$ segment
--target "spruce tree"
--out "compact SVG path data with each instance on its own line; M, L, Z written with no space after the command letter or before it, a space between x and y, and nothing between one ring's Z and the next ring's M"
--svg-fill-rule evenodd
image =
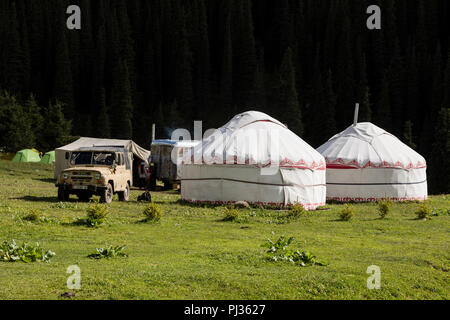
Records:
M411 121L409 120L407 120L404 125L403 128L403 142L413 149L416 149L417 145L413 142L414 138L413 137L413 131L412 129L413 125Z
M36 145L34 147L41 151L42 147L41 141L42 139L42 131L50 129L46 127L44 120L42 108L38 104L33 94L32 93L24 104L23 108L24 112L29 120L31 125L31 129L35 138Z
M435 129L435 140L432 147L432 151L428 167L430 178L430 191L435 194L444 193L448 193L450 189L450 160L449 156L450 152L450 107L445 107L440 110L437 123Z
M367 77L366 72L366 60L364 54L362 56L359 68L359 81L357 85L357 99L360 106L358 122L370 122L372 118L372 109L370 101L370 94Z
M67 140L70 135L71 129L71 121L65 119L63 111L65 106L57 100L53 102L50 102L44 111L44 115L46 130L42 131L40 144L42 145L43 150L49 151L61 146L67 144Z
M296 88L295 75L292 59L292 51L289 47L285 52L280 69L279 74L278 103L278 108L281 112L281 120L288 125L289 129L301 137L303 133L302 113L300 107Z
M376 105L375 120L375 124L384 129L391 132L392 126L392 122L390 105L389 88L389 83L386 75L384 75L381 86L381 90L380 97Z
M232 21L233 57L233 101L238 107L238 112L243 111L254 103L254 86L257 64L254 31L250 0L234 1L235 10Z
M65 26L64 11L55 14L55 50L54 71L53 92L53 96L64 104L64 108L63 110L65 118L73 120L75 112L73 88L73 82L68 47L66 33L67 29Z
M223 40L223 51L221 67L220 88L220 94L221 106L228 119L233 116L232 110L233 102L233 47L231 33L231 14L227 6L224 11L225 16L225 20ZM222 119L216 116L214 120L214 124L215 126L219 125Z
M28 114L24 110L23 106L17 101L15 97L6 92L4 93L0 93L0 145L7 152L16 152L22 149L35 147L35 137L33 132L31 120Z
M21 42L19 30L19 23L16 10L15 2L12 2L11 7L8 11L6 18L7 26L6 28L4 49L5 62L4 67L4 79L5 87L13 94L20 94L22 90L22 81L24 77L22 65L23 61L23 51L21 46Z
M95 124L95 133L96 137L103 138L111 138L111 131L109 115L108 109L106 105L106 97L105 90L106 89L102 88L99 94L99 98L97 99L98 103L96 104L99 109L97 114L97 118Z
M112 110L111 115L114 120L112 123L111 129L113 137L119 139L131 139L133 134L132 124L133 106L131 96L131 87L129 77L128 69L126 61L120 61L119 64L118 82L117 93L117 102Z

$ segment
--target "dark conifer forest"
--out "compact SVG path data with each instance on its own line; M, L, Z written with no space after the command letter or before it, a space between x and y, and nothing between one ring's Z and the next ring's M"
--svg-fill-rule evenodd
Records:
M77 136L131 138L148 149L151 142L151 124L157 123L157 138L168 138L172 129L181 127L192 129L194 120L202 120L204 129L220 127L236 114L248 110L263 111L283 122L315 148L352 123L355 103L360 103L360 121L370 121L395 135L427 158L430 192L450 192L450 1L446 0L199 0L0 0L0 148L13 152L25 147L34 147L48 151ZM369 30L366 25L368 5L377 4L382 12L382 30ZM81 30L68 30L66 8L73 4L80 6L82 13Z

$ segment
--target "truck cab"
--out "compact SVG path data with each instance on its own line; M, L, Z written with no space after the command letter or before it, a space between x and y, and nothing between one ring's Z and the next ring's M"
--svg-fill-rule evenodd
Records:
M81 201L88 201L94 195L100 196L100 202L105 203L111 203L113 199L114 194L118 194L120 201L129 201L130 189L133 184L133 173L132 169L133 155L125 149L117 148L81 148L79 150L66 153L66 159L69 167L62 172L58 177L56 185L58 189L58 201L67 201L71 194L77 195Z

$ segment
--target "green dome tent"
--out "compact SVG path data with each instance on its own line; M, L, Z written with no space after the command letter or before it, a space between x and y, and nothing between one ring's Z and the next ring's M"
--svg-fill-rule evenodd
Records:
M55 151L51 151L44 154L40 161L42 163L48 164L52 164L55 159Z
M26 149L18 152L16 154L12 160L12 162L16 163L27 162L40 162L41 160L38 153L30 149Z

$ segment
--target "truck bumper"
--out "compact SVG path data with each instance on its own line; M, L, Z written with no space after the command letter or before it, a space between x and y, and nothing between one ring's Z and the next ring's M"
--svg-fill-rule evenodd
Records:
M89 185L87 186L87 190L78 189L74 189L73 185L69 184L56 184L56 187L60 187L67 191L71 192L72 191L89 191L95 193L102 191L104 191L108 188L105 186L101 186Z

